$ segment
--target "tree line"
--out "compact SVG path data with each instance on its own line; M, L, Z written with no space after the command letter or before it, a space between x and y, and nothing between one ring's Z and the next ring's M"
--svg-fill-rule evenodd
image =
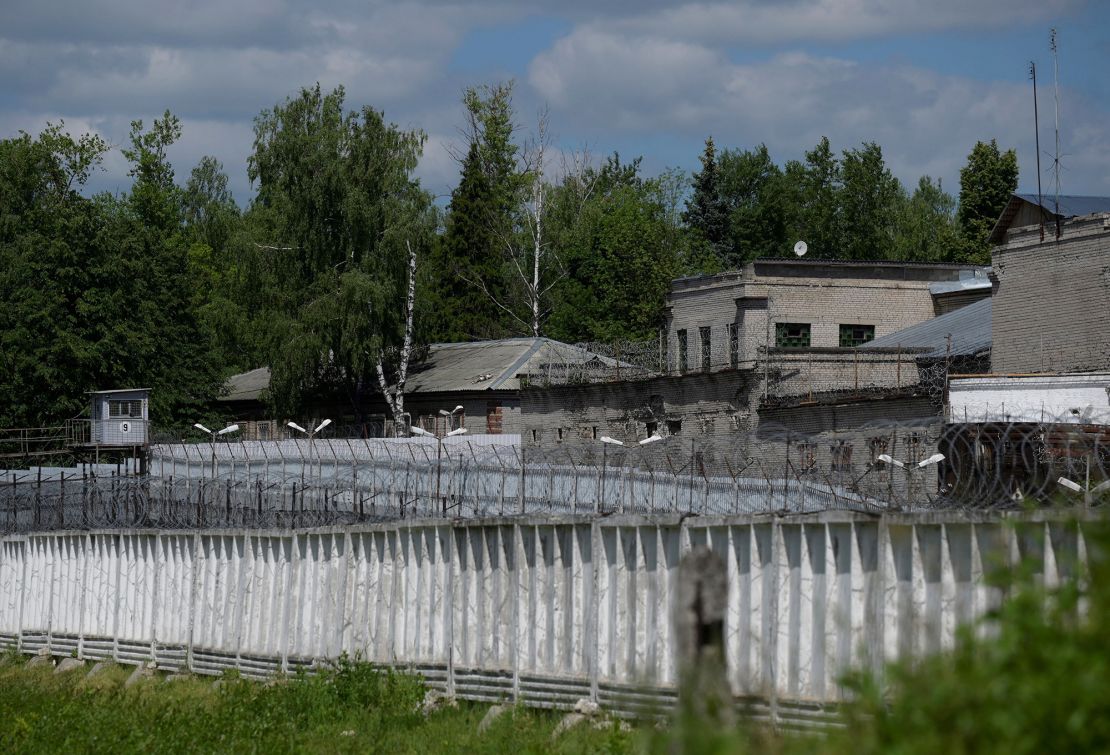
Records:
M266 365L273 369L269 400L276 412L293 414L323 392L359 412L401 374L422 343L539 335L572 342L652 338L660 325L668 283L676 276L734 268L756 258L783 256L802 238L815 258L925 260L987 263L989 230L1017 183L1016 156L993 142L975 144L962 171L959 202L927 176L910 193L892 175L877 143L835 153L825 138L800 160L777 165L765 146L721 151L707 138L699 170L690 176L676 168L645 176L641 159L554 148L546 112L525 126L514 109L511 83L466 89L459 182L442 208L413 175L426 141L423 131L399 129L374 108L348 109L344 89L307 88L257 115L247 171L256 195L242 207L233 199L222 164L206 156L180 182L166 152L182 135L180 120L168 111L149 125L135 120L122 153L131 165L128 191L90 195L84 189L110 148L98 135L72 136L61 123L0 142L0 426L38 426L82 413L89 389L141 385L153 388L153 414L162 424L186 424L205 414L228 375Z

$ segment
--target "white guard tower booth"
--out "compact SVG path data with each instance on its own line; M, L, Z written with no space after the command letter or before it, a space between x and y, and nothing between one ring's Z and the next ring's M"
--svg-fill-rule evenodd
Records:
M146 446L148 439L149 417L149 388L137 388L99 391L92 392L91 430L90 443L95 446L124 447Z

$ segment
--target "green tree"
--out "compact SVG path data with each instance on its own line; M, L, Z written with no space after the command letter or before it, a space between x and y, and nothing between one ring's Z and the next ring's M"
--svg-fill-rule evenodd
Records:
M566 275L557 288L554 308L547 327L550 336L567 341L593 341L640 340L653 338L662 322L664 301L671 279L678 273L678 261L666 212L666 186L657 179L643 179L639 174L640 158L626 164L614 153L600 169L590 169L573 181L565 182L553 192L550 224L564 255Z
M944 191L939 180L935 184L929 176L923 176L911 197L901 204L895 248L895 258L904 260L930 262L957 261L961 247L959 232L955 219L956 201L951 195Z
M790 161L785 168L785 184L794 196L790 204L793 210L792 238L806 241L809 247L809 256L819 258L836 258L841 256L840 166L827 137L823 137L814 149L806 153L804 162Z
M989 143L977 142L968 157L967 164L960 170L960 193L957 217L964 244L961 261L979 264L989 264L990 256L989 234L1011 196L1018 186L1018 164L1015 150L1000 151L996 140L992 139Z
M724 150L721 155L719 172L720 193L728 210L729 229L728 248L724 261L728 267L738 267L755 258L781 256L789 246L787 232L789 193L785 185L783 172L773 161L765 145L761 144L753 150Z
M844 151L840 162L839 213L842 220L840 227L840 241L836 256L843 259L866 260L890 259L894 256L896 240L896 226L900 207L904 200L904 190L885 165L881 148L874 142L863 144L861 148Z
M722 261L726 260L729 256L728 232L729 226L728 210L721 196L719 182L719 172L716 157L716 149L712 137L707 137L701 160L701 170L693 175L693 193L688 201L683 218L694 239L694 243L701 245L710 256Z
M272 371L271 398L278 407L292 412L311 393L333 389L350 398L354 405L376 388L375 368L380 355L395 355L403 338L409 243L426 259L435 220L429 197L412 176L423 147L424 135L385 123L382 113L365 106L360 112L346 111L342 86L325 95L317 84L256 117L254 151L248 162L249 177L259 186L255 202L267 240L256 244L264 265L280 282L266 301L267 353Z

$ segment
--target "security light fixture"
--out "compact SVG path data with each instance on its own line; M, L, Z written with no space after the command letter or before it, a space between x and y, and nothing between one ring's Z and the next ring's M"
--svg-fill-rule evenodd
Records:
M899 468L905 468L905 464L899 460L893 459L890 455L886 454L881 454L876 457L878 461L893 465Z
M599 440L603 443L620 446L624 447L624 443L618 440L608 436L602 436Z
M453 410L449 411L443 409L439 410L439 414L443 416L450 416L458 413L464 410L464 407L461 405L457 405Z
M1082 492L1083 488L1080 484L1064 477L1060 477L1057 481L1058 484L1075 492Z
M937 453L918 463L917 465L920 469L940 462L946 458L944 454Z
M316 428L313 432L313 434L317 433L324 428L329 425L333 421L330 419L324 419Z
M465 434L468 432L467 428L458 428L447 433L447 437L457 436Z
M432 433L420 427L416 426L411 426L409 429L411 434L415 436L432 436Z
M664 438L657 433L655 433L650 436L638 442L640 446L645 446L657 442L662 441Z
M294 429L306 434L309 432L296 423L291 421L287 422L287 426Z
M214 432L200 423L194 423L194 427L208 434L212 434Z
M238 431L240 429L238 424L232 424L222 429L215 434L222 435Z

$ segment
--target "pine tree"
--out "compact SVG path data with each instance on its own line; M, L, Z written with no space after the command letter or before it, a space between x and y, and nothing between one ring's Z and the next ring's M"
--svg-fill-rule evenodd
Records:
M1000 152L996 140L992 139L990 143L978 142L969 155L967 164L960 170L960 181L961 185L957 218L963 240L962 261L988 265L990 258L989 234L1016 188L1018 180L1018 167L1015 149Z
M702 169L693 176L694 192L687 204L683 219L697 242L714 257L723 261L729 257L728 227L729 221L727 208L720 194L719 185L719 172L713 139L710 137L706 139L704 152L700 158Z
M438 245L435 268L437 295L435 338L442 341L459 341L502 337L505 333L501 324L503 316L494 300L502 301L504 297L504 283L497 228L499 214L496 197L483 163L479 142L472 142L463 164L461 179L452 194L446 230Z

